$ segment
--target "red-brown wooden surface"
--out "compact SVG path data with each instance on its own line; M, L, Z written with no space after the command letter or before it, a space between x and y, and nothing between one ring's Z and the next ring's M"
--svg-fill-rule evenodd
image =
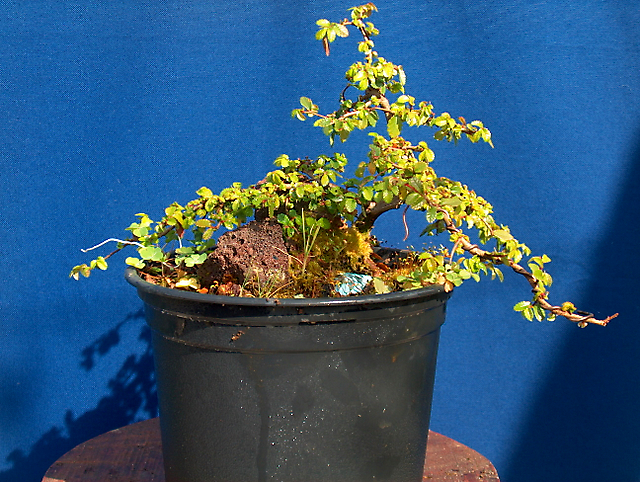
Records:
M62 457L51 466L44 477L43 482L164 482L164 475L159 424L157 418L124 427L101 435L76 447ZM436 482L443 481L475 482L500 482L497 473L490 461L472 449L438 433L430 432L427 453L427 461L423 481Z

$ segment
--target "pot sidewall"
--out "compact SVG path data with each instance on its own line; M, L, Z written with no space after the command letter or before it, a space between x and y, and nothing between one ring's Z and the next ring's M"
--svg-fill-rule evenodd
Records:
M422 481L440 328L445 316L446 301L449 295L437 288L369 297L309 300L261 300L211 296L165 289L145 282L129 271L126 275L145 303L146 320L152 329L166 477L167 482L301 481L328 482L383 480L415 482Z

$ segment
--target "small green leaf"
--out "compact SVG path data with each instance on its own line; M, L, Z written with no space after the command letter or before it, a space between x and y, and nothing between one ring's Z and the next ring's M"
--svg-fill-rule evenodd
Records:
M195 225L200 228L206 228L211 227L211 221L210 221L207 219L200 219L195 222Z
M441 201L441 204L445 206L456 207L460 206L462 202L459 198L446 198Z
M514 239L510 232L506 230L499 229L493 231L493 235L499 239L500 241L504 243L510 240Z
M391 291L391 289L382 279L378 278L374 278L373 281L373 286L377 294L382 294L387 293Z
M96 265L99 269L104 271L105 270L108 268L108 265L105 259L101 256L96 259Z
M397 116L392 116L389 120L387 126L387 130L390 137L393 138L397 137L401 134L402 123L401 119Z
M81 264L83 265L78 265L73 268L69 276L74 278L75 280L79 280L79 275L81 274L86 278L90 277L91 269L88 265L85 264Z
M140 248L138 252L143 260L157 261L161 261L164 256L162 250L158 247L152 246L148 246L143 248Z
M527 307L522 311L523 316L529 321L532 321L534 316L534 314L533 310L531 306Z
M322 228L327 230L331 228L331 224L329 220L323 217L318 219L316 224Z
M203 186L204 187L202 187L196 191L196 195L197 194L202 197L209 198L213 196L213 195L212 191L208 188Z
M420 161L424 161L429 163L433 161L435 157L435 156L434 152L430 149L429 148L425 148L419 155L419 159Z
M406 84L406 75L402 67L400 66L398 66L398 75L400 84L403 86Z
M422 173L423 172L428 168L428 164L425 162L420 161L420 162L415 163L413 167L414 172L418 173Z
M419 194L414 192L410 192L405 199L406 204L410 206L415 207L419 205L423 200L422 196Z
M200 284L198 280L196 278L192 277L183 277L177 281L175 286L178 288L190 288L196 290L200 289Z
M337 35L344 38L349 36L349 32L346 26L345 26L341 24L337 24L335 27L335 28Z
M128 265L133 267L137 269L141 269L145 267L145 265L143 261L137 258L133 257L129 257L125 259L125 263Z
M205 262L207 258L207 254L206 253L202 253L200 254L195 254L185 258L184 261L186 266L189 267L193 267L193 266L201 264Z
M521 301L515 305L513 309L518 312L522 312L532 304L528 301Z
M362 190L362 194L363 198L367 201L371 201L373 198L374 193L373 188L374 187L369 186L365 186Z
M306 97L301 97L300 100L300 104L307 110L313 110L313 103L310 98Z

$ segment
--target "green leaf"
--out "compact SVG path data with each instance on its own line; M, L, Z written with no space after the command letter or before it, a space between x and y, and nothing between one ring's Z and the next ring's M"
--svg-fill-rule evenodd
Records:
M108 268L108 265L105 259L101 256L96 259L96 265L99 269L104 271L105 270Z
M195 254L188 257L184 259L185 265L188 267L193 267L193 266L201 264L205 262L207 258L207 254L206 253L202 253L200 254Z
M74 278L75 280L79 280L79 275L81 274L86 278L90 277L91 269L88 265L84 264L81 264L83 265L78 265L73 268L70 273L69 276Z
M148 246L143 248L140 248L138 252L143 260L158 261L163 260L164 256L163 251L158 247L152 246Z
M329 220L323 217L318 219L316 224L322 228L327 230L331 228L331 224Z
M420 204L423 200L422 196L419 194L414 192L410 192L405 199L406 204L410 206L414 207Z
M190 288L196 290L200 289L200 284L198 280L196 278L192 277L186 277L182 278L177 281L175 286L178 288Z
M460 206L462 202L459 198L446 198L441 201L441 204L445 206L456 207Z
M124 260L126 264L133 267L137 269L141 269L145 267L145 263L141 260L137 258L133 257L128 257Z
M344 38L349 36L349 32L346 26L345 26L341 24L336 24L335 28L337 35Z
M315 37L317 40L321 40L326 37L327 33L327 29L325 28L321 28L316 32Z
M414 164L413 168L416 173L421 173L425 171L428 167L428 163L424 162L421 161Z
M392 116L389 120L387 126L387 130L390 137L393 138L397 137L401 134L402 123L401 119L397 116Z
M499 229L493 231L493 235L498 238L501 242L505 243L506 242L514 239L510 232L506 230Z
M131 230L132 234L138 238L146 237L149 233L149 229L146 227L139 227ZM173 218L169 219L172 220ZM172 223L167 223L170 224Z
M293 226L293 224L291 220L287 215L283 213L279 213L277 216L277 221L281 224L287 226Z
M212 191L208 188L203 186L195 192L199 195L199 196L209 198L213 196L213 195Z
M211 221L210 221L207 219L200 219L195 222L195 225L200 228L207 228L211 226Z
M313 103L310 98L306 97L301 97L300 100L300 104L307 110L313 110Z
M363 198L367 201L371 201L373 198L374 193L373 188L374 187L369 186L365 186L362 190L362 194Z
M533 310L531 306L529 306L522 311L523 316L529 321L532 321L534 316L534 314Z
M419 157L419 161L424 161L429 163L433 161L435 157L435 156L434 152L430 149L429 148L425 148L424 150L420 152Z
M387 63L383 65L382 70L383 75L388 79L392 78L394 70L394 65L391 63Z
M382 279L378 278L374 278L373 281L373 286L377 294L382 294L387 293L391 291L391 289Z
M402 67L400 66L398 66L398 71L399 81L402 86L404 86L406 83L406 75Z

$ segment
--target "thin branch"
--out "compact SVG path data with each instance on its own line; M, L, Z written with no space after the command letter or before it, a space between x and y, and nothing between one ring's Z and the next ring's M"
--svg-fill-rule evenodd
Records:
M433 204L424 193L421 193L408 183L404 185L412 191L420 195L425 201L429 205L440 213L446 229L449 233L458 235L452 252L452 256L459 245L465 251L483 260L510 267L514 272L523 276L528 282L532 288L534 295L535 303L543 309L557 316L561 316L573 322L577 323L579 327L584 327L588 324L594 324L602 326L606 326L610 321L618 316L618 313L601 320L597 319L593 314L576 310L577 311L568 311L559 306L550 304L546 299L547 293L538 287L538 281L531 272L514 261L506 258L503 253L495 252L490 252L482 249L477 245L470 242L464 232L457 227L446 210L439 206Z
M586 324L594 324L606 327L607 323L619 315L617 313L602 320L596 319L593 314L579 311L571 312L563 309L559 306L552 305L545 299L546 293L540 292L536 278L526 269L514 261L509 259L505 264L505 259L502 254L489 252L480 248L476 245L471 243L465 236L460 236L458 239L462 248L471 254L485 260L490 260L495 263L509 266L515 272L525 277L531 286L535 297L535 303L545 310L552 313L557 316L561 316L582 326L586 326ZM446 211L441 208L436 208L443 216L443 220L447 229L450 233L461 234L465 234L458 228L457 228Z
M402 218L405 231L405 235L403 239L403 241L406 241L408 239L409 235L409 230L406 218L406 214L409 208L409 205L407 205L404 209Z
M109 238L98 244L92 247L85 249L81 249L81 252L85 253L91 251L100 247L110 242L115 242L126 245L135 245L142 248L145 246L136 241L128 240L122 240L115 238Z

